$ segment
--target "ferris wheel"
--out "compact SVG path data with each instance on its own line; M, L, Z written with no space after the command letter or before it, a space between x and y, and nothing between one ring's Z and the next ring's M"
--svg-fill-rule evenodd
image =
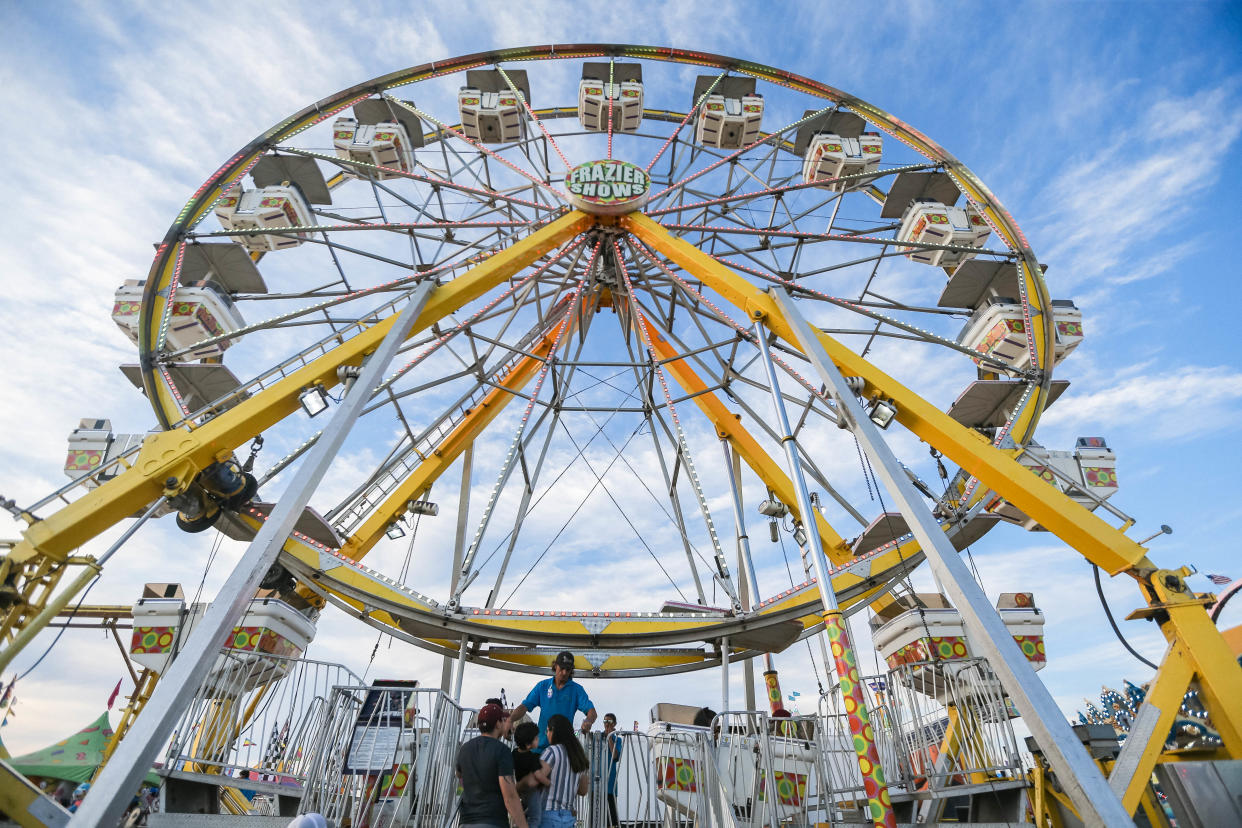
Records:
M148 277L120 288L112 317L138 346L138 361L122 370L147 395L163 430L211 433L215 460L193 489L170 499L182 529L253 538L267 491L320 435L319 411L330 406L335 389L422 284L437 287L358 422L347 465L333 473L332 497L311 502L266 585L330 603L396 636L447 654L472 641L477 661L517 669L540 670L558 648L581 648L595 676L621 676L694 669L782 648L817 628L819 599L804 549L813 524L833 566L833 587L846 612L865 606L917 566L922 555L902 515L886 508L868 464L797 346L768 338L806 476L820 497L810 519L798 507L771 413L772 387L757 356L756 311L771 287L788 292L814 326L867 366L849 376L874 423L901 422L915 432L892 441L946 534L960 550L1003 520L1036 528L1038 522L931 448L924 409L1010 454L1091 509L1117 490L1112 452L1096 438L1069 452L1048 452L1032 440L1041 413L1067 385L1052 370L1082 339L1081 317L1072 302L1049 299L1038 262L1012 218L973 173L923 134L872 105L825 85L765 66L699 52L626 46L580 45L515 49L439 61L356 85L295 113L236 153L196 191L167 232ZM112 434L107 423L84 423L68 470L104 479L141 437ZM747 526L777 544L749 561L733 559L734 539ZM567 565L589 578L575 597L548 588ZM242 444L257 437L265 450L242 469Z
M0 666L6 665L148 518L172 514L180 529L255 541L195 633L199 651L175 661L157 633L136 637L131 653L160 684L142 714L148 723L108 783L116 807L169 731L178 696L208 673L221 636L239 619L258 582L277 600L264 631L248 630L230 646L296 655L314 633L310 619L330 605L386 633L439 653L511 670L542 671L565 648L592 677L623 678L692 671L779 651L824 629L866 798L877 825L894 822L845 616L870 606L890 622L873 631L877 648L915 647L894 624L915 606L888 597L926 557L960 608L972 645L991 641L990 663L1081 809L1110 794L1032 671L1043 663L1042 641L1008 630L955 555L1002 522L1054 533L1108 574L1131 574L1172 649L1157 688L1170 699L1197 677L1213 705L1237 696L1242 678L1181 570L1160 570L1125 532L1134 521L1108 501L1118 488L1114 454L1098 436L1061 451L1035 442L1040 415L1069 384L1053 373L1084 336L1074 302L1050 298L1037 256L1001 203L966 167L915 128L840 90L771 67L704 53L638 46L582 44L519 48L438 61L358 84L292 114L233 155L193 194L160 243L148 276L119 287L111 316L138 348L123 372L151 403L160 427L152 434L115 434L107 420L85 419L69 440L68 485L26 508L0 503L30 525L0 560ZM140 517L98 560L76 552L87 541L128 517ZM1131 812L1156 759L1148 749L1124 794ZM1027 593L1007 594L1009 616L1038 616ZM1221 734L1240 733L1224 708ZM967 643L940 639L960 659Z

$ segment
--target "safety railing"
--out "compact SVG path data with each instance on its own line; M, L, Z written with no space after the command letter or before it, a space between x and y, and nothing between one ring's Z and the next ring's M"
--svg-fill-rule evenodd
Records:
M457 788L455 769L456 754L464 736L468 711L438 690L417 689L410 686L356 685L333 688L320 728L309 739L308 775L299 812L321 814L333 824L386 828L414 826L421 828L444 828L454 823Z
M820 715L824 730L820 740L820 750L824 771L825 786L832 791L832 809L842 812L860 812L867 800L853 735L849 728L849 718L838 686L834 685L819 698ZM901 747L901 734L897 726L899 717L893 706L893 698L886 692L887 676L863 677L862 684L873 735L890 794L904 789L910 776L908 762Z
M903 664L888 674L887 692L897 716L896 726L909 773L907 781L913 790L939 791L956 785L1021 778L1023 763L1011 720L1017 715L991 668L983 657Z
M647 765L643 774L618 774L618 787L625 780L627 797L618 796L618 805L625 815L619 822L626 828L649 825L710 827L723 825L726 812L731 817L732 809L722 810L723 801L717 794L719 786L713 737L710 728L657 722L650 727L647 734L630 736L636 748L646 747ZM589 828L604 828L601 823L589 823ZM630 756L635 759L639 751L635 750Z
M357 682L357 676L341 665L301 658L284 657L261 652L224 649L182 716L167 747L164 766L170 770L238 777L238 787L245 787L243 773L256 780L300 786L306 778L306 757L302 747L320 725L334 685Z

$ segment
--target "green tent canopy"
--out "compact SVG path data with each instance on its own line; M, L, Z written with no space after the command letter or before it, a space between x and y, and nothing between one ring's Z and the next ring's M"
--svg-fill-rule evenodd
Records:
M73 734L41 750L7 760L8 764L23 775L82 782L89 781L102 761L103 751L108 740L113 734L106 710L95 721ZM146 784L159 785L160 781L157 773L151 772L145 778Z

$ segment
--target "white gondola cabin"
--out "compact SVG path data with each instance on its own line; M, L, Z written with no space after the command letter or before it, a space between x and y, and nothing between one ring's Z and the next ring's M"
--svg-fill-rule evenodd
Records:
M840 177L874 172L878 169L882 156L882 137L877 133L865 132L855 138L845 137L831 133L818 133L811 140L806 150L803 166L803 178L806 183L827 182L822 185L830 190L839 192L857 189L866 185L869 179L861 178L844 181L834 181Z
M764 103L762 96L756 92L755 78L702 75L696 79L691 106L699 107L695 124L695 141L703 145L723 149L739 149L759 140Z
M912 242L973 248L983 246L991 231L984 219L972 206L958 207L927 199L914 199L905 211L897 238L897 242ZM974 258L976 253L969 250L952 250L906 247L902 252L913 261L940 267L955 267L962 262Z
M411 141L404 127L399 122L389 121L372 124L362 124L353 118L341 117L336 120L333 126L333 140L337 156L344 159L407 173L412 172L414 163ZM353 177L387 179L400 177L397 173L368 167L351 168L350 173Z
M114 434L109 419L83 418L68 438L68 451L64 468L65 474L72 479L77 479L96 470L140 444L147 435L141 434ZM125 470L124 466L118 464L84 482L87 488L94 488Z
M648 733L656 775L656 797L680 817L694 819L710 807L711 799L722 796L730 807L736 828L755 828L767 824L765 816L772 812L778 820L797 824L807 815L808 789L814 790L817 763L815 723L808 718L772 719L758 713L724 713L709 725L693 724L701 708L661 702L653 708Z
M488 92L470 88L461 88L458 99L463 133L472 140L482 143L507 143L521 140L523 123L522 110L516 96L508 93Z
M1026 323L1022 305L1015 299L995 297L976 310L958 337L958 342L966 347L1003 361L1015 371L1022 371L1030 366L1030 355L1027 343ZM1051 309L1054 320L1054 365L1058 364L1076 348L1083 338L1082 313L1071 300L1052 300Z
M643 91L641 64L630 64L585 63L579 88L578 109L578 118L584 128L591 131L629 133L635 132L641 123L643 112Z
M1032 442L1018 459L1021 464L1089 510L1093 510L1119 490L1115 455L1102 437L1078 437L1074 451L1050 450ZM987 505L988 510L1002 518L1032 531L1042 531L1042 527L1011 504L995 495Z
M314 225L312 214L306 200L297 186L289 183L273 185L253 190L244 190L239 183L233 185L215 206L214 211L224 230L233 231L284 229ZM265 233L238 235L237 242L254 252L269 252L299 246L306 237L305 233L266 234Z
M758 140L764 104L763 97L751 94L738 99L724 97L720 95L710 95L702 105L697 119L695 136L698 143L722 149L739 149Z
M166 350L181 351L209 338L236 331L244 325L244 319L227 292L212 280L178 285L166 334ZM128 280L116 291L112 316L114 321L134 344L138 344L141 302L145 282L141 280ZM181 357L181 361L219 357L231 344L231 340L225 339L197 348Z
M932 695L944 694L948 685L941 679L967 667L967 660L982 655L982 651L969 641L960 613L942 593L918 593L891 601L878 608L871 622L873 643L891 670L895 672L916 691ZM999 615L1034 669L1041 670L1046 663L1043 633L1045 615L1035 606L1031 592L1002 593L996 605Z
M471 70L467 72L466 83L459 91L458 100L462 132L468 139L482 143L508 143L521 140L525 136L526 115L524 105L518 94L530 102L530 89L525 70L510 70L504 75L495 70Z
M252 689L259 684L281 678L295 659L301 655L315 635L316 624L287 604L274 598L255 598L224 644L227 654L217 657L207 681L216 683L221 695L232 695ZM130 651L131 660L161 675L207 609L207 603L187 605L178 585L168 585L170 597L144 597L133 605L133 629ZM260 661L256 654L287 657L289 661L268 662L263 670L244 670L245 663Z

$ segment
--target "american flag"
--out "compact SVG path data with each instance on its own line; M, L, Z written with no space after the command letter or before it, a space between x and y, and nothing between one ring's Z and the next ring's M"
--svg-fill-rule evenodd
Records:
M1206 577L1216 585L1224 586L1233 582L1233 579L1228 576L1219 574L1206 574Z

